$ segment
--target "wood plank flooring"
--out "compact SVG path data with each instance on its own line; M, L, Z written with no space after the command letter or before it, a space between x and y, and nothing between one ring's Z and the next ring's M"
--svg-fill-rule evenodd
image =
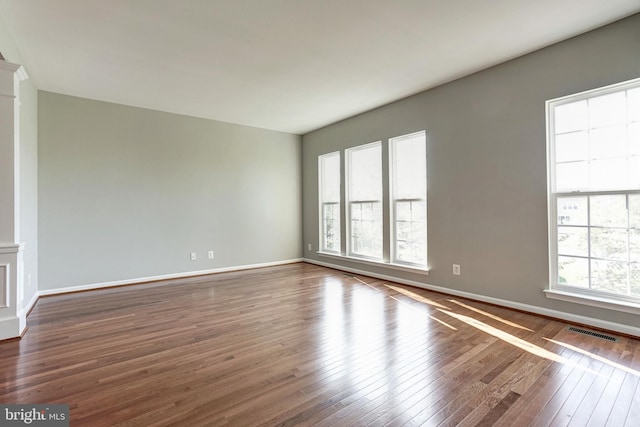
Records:
M296 264L42 298L28 318L29 330L22 340L0 342L0 403L65 403L71 406L71 426L224 426L378 426L461 425L544 426L549 425L640 426L640 341L623 337L616 343L567 331L565 323L375 279L351 275L306 263Z

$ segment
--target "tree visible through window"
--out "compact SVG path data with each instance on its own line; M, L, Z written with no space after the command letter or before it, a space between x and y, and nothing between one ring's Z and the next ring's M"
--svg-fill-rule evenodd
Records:
M603 294L631 301L640 301L640 80L633 81L547 102L549 130L551 250L551 287L577 292Z

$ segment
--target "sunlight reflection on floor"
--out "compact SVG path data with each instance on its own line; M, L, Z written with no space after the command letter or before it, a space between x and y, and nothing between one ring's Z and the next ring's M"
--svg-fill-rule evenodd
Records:
M440 309L438 310L450 316L462 321L467 324L483 331L510 344L537 356L545 358L552 361L570 365L592 373L597 374L597 372L582 367L576 364L574 364L567 359L550 351L519 338L499 329L484 323L476 319L463 315Z
M430 351L424 351L438 345L438 338L433 334L444 334L446 330L439 327L441 325L449 329L451 333L457 333L460 327L458 322L479 330L510 345L537 357L561 364L570 369L575 369L605 378L607 377L572 358L563 356L475 318L480 315L505 325L533 333L532 329L454 299L447 299L452 308L403 287L381 283L370 284L356 277L351 277L364 286L358 287L341 280L333 280L325 282L324 297L324 318L320 341L325 362L325 376L321 381L361 390L359 398L386 401L391 398L396 406L403 407L407 414L412 414L422 406L412 399L398 399L404 389L413 387L413 381L406 379L401 380L403 367L424 359L424 370L420 375L427 378L435 372L430 362ZM568 344L538 335L537 339L543 339L640 377L640 372L610 361L605 358ZM430 396L430 386L438 387L439 382L426 381L418 393L413 388L409 396ZM382 286L396 293L390 295ZM439 325L429 324L429 319L434 320ZM393 397L388 393L394 389ZM388 328L394 322L396 327Z
M453 299L449 299L448 301L475 312L481 314L485 316L503 323L507 325L532 332L535 332L528 328L507 320L500 317L484 311L468 305Z
M416 301L435 307L437 311L459 320L466 324L502 340L507 343L540 357L580 369L600 376L597 372L574 363L566 358L552 352L483 322L471 317L451 311L451 309L437 302L416 293L400 287L384 284L388 288L400 293L411 298ZM448 301L482 315L501 322L507 325L533 332L532 330L484 311L452 299ZM456 331L454 327L445 322L430 316L433 319ZM374 287L357 278L355 279L375 290ZM397 297L388 296L396 301L401 302Z
M570 344L564 343L553 339L547 338L543 338L546 340L574 351L585 355L590 358L604 363L609 365L613 367L624 371L636 376L640 377L640 372L631 368L625 366L609 360L606 358L574 346Z

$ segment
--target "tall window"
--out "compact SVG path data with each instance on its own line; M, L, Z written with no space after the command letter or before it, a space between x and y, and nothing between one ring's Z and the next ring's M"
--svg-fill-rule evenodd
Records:
M549 150L551 287L569 292L605 296L623 301L640 302L640 79L547 102Z
M334 152L319 157L319 180L320 210L321 234L320 238L322 251L337 253L341 253L340 226L340 152Z
M427 256L426 199L426 144L425 131L390 139L391 207L392 221L391 234L392 257L394 262L426 266Z
M383 255L382 244L383 225L382 214L382 154L381 141L346 150L347 188L347 202L349 255L375 259L382 259Z

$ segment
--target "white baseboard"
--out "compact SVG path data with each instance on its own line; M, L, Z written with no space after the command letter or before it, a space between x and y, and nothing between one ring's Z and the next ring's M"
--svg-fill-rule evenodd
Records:
M24 306L21 312L21 315L26 316L36 304L40 295L40 291L36 291L29 302Z
M39 293L36 291L27 305L20 310L17 316L11 316L0 319L0 341L10 339L17 338L26 332L26 315L36 303L39 297Z
M302 258L254 264L219 268L204 270L179 273L163 275L144 277L115 281L89 284L60 288L41 290L38 291L39 296L44 296L62 294L66 293L90 290L143 283L164 280L177 279L218 273L251 269L265 267L275 266L303 262Z
M368 271L345 267L340 265L304 258L305 262L339 270L413 286L446 294L462 297L514 309L537 314L570 322L591 326L597 328L621 333L637 337L640 337L640 328L633 326L564 312L531 305L457 290L404 279L396 277L374 273Z
M531 305L457 290L404 279L397 277L369 272L369 271L351 268L335 264L303 258L297 258L288 260L205 270L147 277L116 281L37 291L22 312L27 314L35 304L40 296L44 296L133 284L172 279L184 278L203 275L281 265L301 262L305 262L352 273L395 282L447 294L489 303L505 307L559 319L566 321L590 326L633 336L640 337L640 328L633 326L564 312Z

